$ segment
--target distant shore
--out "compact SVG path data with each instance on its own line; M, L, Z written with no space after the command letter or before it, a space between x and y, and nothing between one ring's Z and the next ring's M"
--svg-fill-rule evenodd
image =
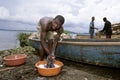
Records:
M75 38L78 39L90 39L90 36L88 35L79 35ZM102 35L101 38L97 37L99 36L94 36L94 38L92 39L106 39L106 36L104 35ZM112 35L112 38L110 39L120 39L120 35Z
M0 31L15 31L26 32L36 32L36 30L19 30L7 29L0 29Z

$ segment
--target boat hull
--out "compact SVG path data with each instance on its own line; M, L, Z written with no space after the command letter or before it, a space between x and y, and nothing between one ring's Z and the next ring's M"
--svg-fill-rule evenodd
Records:
M97 65L102 66L113 67L120 68L120 44L119 40L90 40L92 39L88 40L75 40L71 39L67 40L68 39L64 40L63 41L58 43L58 45L56 49L55 55L58 57L74 61L84 63ZM36 49L39 49L40 45L40 41L36 39L30 39L30 45Z

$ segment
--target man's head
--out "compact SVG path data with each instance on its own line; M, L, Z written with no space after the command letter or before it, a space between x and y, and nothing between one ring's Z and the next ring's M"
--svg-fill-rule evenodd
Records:
M103 21L106 22L107 20L106 16L105 18L104 16Z
M63 25L65 20L63 16L59 15L57 15L53 20L52 22L53 26L51 27L55 30L58 29Z
M96 20L95 19L94 15L92 18L92 21Z

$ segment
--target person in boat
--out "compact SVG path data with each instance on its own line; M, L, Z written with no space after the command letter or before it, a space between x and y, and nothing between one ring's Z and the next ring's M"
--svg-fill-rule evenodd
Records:
M112 31L111 22L106 19L108 18L104 17L103 20L105 22L104 25L103 31L102 29L101 32L104 32L106 36L106 39L111 39Z
M60 39L60 35L62 34L64 30L63 29L63 25L65 20L63 16L62 15L58 15L54 18L50 17L44 17L39 20L38 25L40 33L40 41L41 45L40 50L40 59L43 60L44 60L45 55L47 55L47 65L48 63L47 67L53 67L53 65L52 65L54 58L55 60L55 55L54 55L57 44Z
M99 29L95 27L94 24L95 17L93 16L91 19L91 20L89 28L89 32L91 40L93 37L94 39L94 31L95 33L94 29L98 30Z

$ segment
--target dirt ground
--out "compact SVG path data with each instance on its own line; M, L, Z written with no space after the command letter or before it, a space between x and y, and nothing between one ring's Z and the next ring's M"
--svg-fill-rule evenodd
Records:
M55 59L62 61L64 64L64 65L59 75L51 77L44 77L38 74L37 70L35 66L35 63L39 61L39 59L38 55L35 54L37 53L33 53L33 54L28 55L26 61L26 63L22 65L13 67L10 67L2 64L5 62L3 61L2 60L0 64L4 66L0 66L0 80L120 80L120 69L112 68L102 67L91 65L79 63L74 62L58 58ZM0 57L1 55L3 53L0 53Z

